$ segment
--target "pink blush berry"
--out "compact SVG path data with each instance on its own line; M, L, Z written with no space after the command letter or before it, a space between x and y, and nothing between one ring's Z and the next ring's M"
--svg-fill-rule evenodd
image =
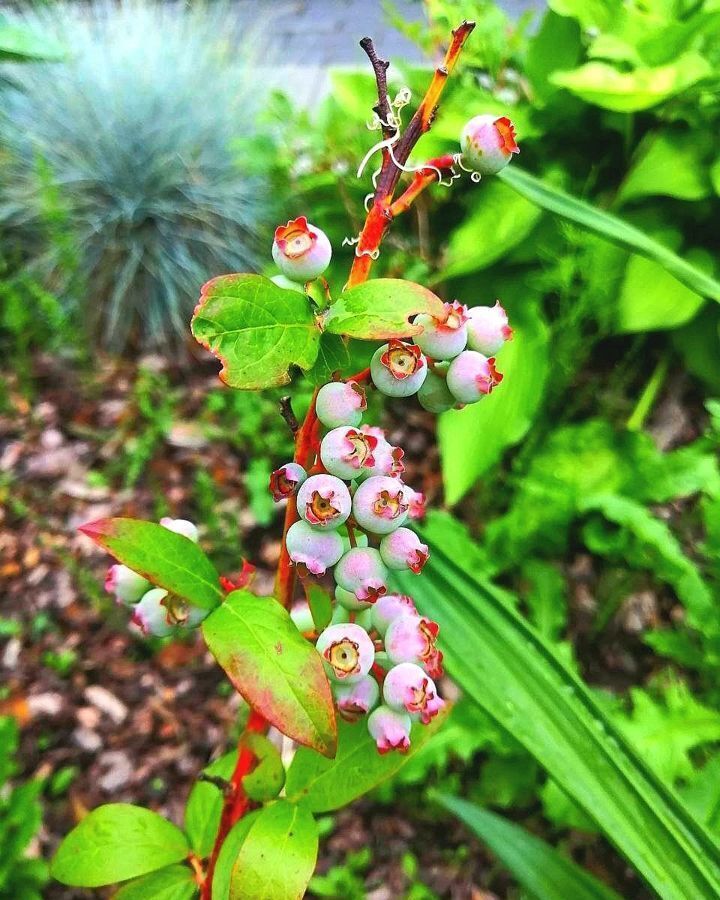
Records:
M420 719L423 724L428 724L431 720L445 705L443 700L438 696L435 684L420 667L412 663L401 663L390 670L387 674L383 684L383 697L386 704L396 710L403 710L412 716Z
M159 524L164 527L187 538L195 543L198 543L198 530L196 525L188 520L182 519L173 519L169 517L164 517L160 519Z
M146 579L126 566L120 564L116 564L109 567L105 581L105 590L114 595L117 603L128 605L135 603L152 587L151 583Z
M339 586L336 586L335 593L335 599L340 606L346 610L351 611L359 611L371 608L374 603L370 600L362 600L358 599L355 593L347 590ZM378 590L382 590L382 585Z
M308 222L306 216L301 216L275 229L275 238L272 248L273 258L283 274L290 279L297 282L304 282L315 279L327 269L332 255L332 247L325 233Z
M310 524L318 528L329 529L335 529L345 522L350 513L352 501L347 486L338 478L332 475L321 474L309 477L299 488L297 496L297 506L299 514Z
M379 551L384 563L392 570L404 570L409 569L418 575L427 561L429 555L428 546L420 541L419 537L410 529L402 527L384 537L380 542Z
M405 471L405 466L403 461L404 455L402 448L391 445L384 437L378 439L377 444L373 452L374 463L372 467L366 470L366 477L378 475L390 476L395 477L400 475Z
M495 359L486 357L480 353L468 350L463 352L451 362L447 375L447 386L455 398L462 403L474 403L489 393L502 381L503 376L495 367Z
M296 462L290 462L272 472L270 478L270 491L276 503L295 494L299 487L307 478L307 474L304 468Z
M333 683L333 692L340 716L347 721L353 722L369 712L378 703L380 691L377 683L372 676L366 675L357 682L352 684L338 683Z
M369 672L374 660L375 649L372 641L365 630L353 623L331 625L322 632L318 638L316 648L322 657L329 676L332 680L347 683L359 682Z
M513 331L508 322L507 314L498 300L493 307L483 306L474 307L468 311L468 348L490 357L494 356L513 335Z
M314 528L304 521L298 521L293 524L288 531L286 538L286 545L291 560L297 564L304 564L310 573L317 575L323 575L327 569L336 564L343 554L343 541L336 531L323 531Z
M364 481L357 489L353 498L353 514L359 526L372 533L386 534L401 526L407 518L409 509L408 498L410 491L399 479L385 476L373 476Z
M417 611L412 598L406 595L394 594L386 594L375 603L371 611L371 619L373 627L384 636L391 622L402 616L417 616Z
M460 140L464 164L480 174L488 175L496 174L508 164L513 154L519 153L519 148L516 142L514 126L509 118L490 115L479 115L470 120L463 129Z
M134 607L131 619L132 623L140 628L145 636L153 635L164 638L172 633L174 623L169 616L168 610L163 603L168 594L166 590L159 588L154 588L144 594L139 603Z
M346 382L331 382L320 388L316 400L316 413L321 423L328 428L334 428L344 425L356 426L360 424L363 413L367 407L365 391L362 386L353 381Z
M384 754L392 750L397 750L402 753L407 752L410 745L411 718L407 713L397 711L383 705L374 710L370 715L367 723L369 732L375 741L380 754Z
M392 340L376 350L371 360L370 366L373 383L385 395L395 397L407 397L416 393L424 381L428 371L426 362L418 346L397 340Z
M344 555L336 567L334 574L338 586L354 595L357 599L373 603L388 590L386 586L388 573L378 550L371 548L353 548Z
M416 317L414 324L423 326L423 330L421 334L414 336L413 340L427 356L437 360L445 360L453 358L465 349L467 341L467 308L456 301L452 303L444 303L444 317L436 318L426 314L421 314Z
M320 450L321 461L327 470L336 477L348 480L354 479L375 465L375 458L374 453L378 443L377 438L353 427L342 426L331 430L322 440Z
M438 625L425 617L404 615L393 620L388 627L385 636L385 649L392 663L412 662L422 666L431 677L436 678L442 676L442 654L435 645L439 629Z
M409 494L408 500L409 504L409 518L414 519L424 519L426 512L426 498L424 493L408 488Z

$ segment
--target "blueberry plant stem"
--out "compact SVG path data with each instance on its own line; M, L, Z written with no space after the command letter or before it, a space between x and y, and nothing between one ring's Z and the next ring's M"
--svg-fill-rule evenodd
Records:
M412 182L394 204L393 196L404 166L418 140L431 126L443 88L475 23L465 21L454 30L443 64L436 69L427 92L404 133L397 136L392 155L384 148L382 166L372 204L363 227L347 285L351 287L366 281L386 230L393 218L409 209L416 198L429 185L440 178L438 172L450 171L453 161L451 156L436 158L415 172ZM269 725L260 714L251 709L247 724L238 744L238 759L224 801L220 824L201 890L201 900L211 900L213 878L218 857L225 839L233 825L248 812L252 804L243 789L242 780L252 769L256 762L254 755L244 744L243 738L248 733L265 731ZM309 471L316 462L319 448L319 424L315 406L318 391L316 387L304 420L299 427L288 401L284 399L281 410L295 437L294 461ZM275 597L286 609L291 606L295 590L296 576L288 553L286 538L288 530L298 519L296 500L292 496L287 503L280 555L275 584ZM375 110L380 118L384 139L395 135L393 112L388 96L386 74L389 63L378 57L371 38L364 38L360 43L370 60L376 77L378 100ZM371 371L368 367L347 380L369 382Z

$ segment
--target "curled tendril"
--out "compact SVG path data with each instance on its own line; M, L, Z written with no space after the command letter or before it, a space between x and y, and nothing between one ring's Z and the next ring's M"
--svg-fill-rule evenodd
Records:
M344 237L342 242L342 246L353 246L358 243L360 239L359 236L351 237Z
M378 260L381 251L377 248L373 250L360 250L356 246L355 253L356 257L366 256L370 256L373 261ZM342 242L342 246L353 246L358 244L360 240L359 236L354 237L345 237Z
M469 173L473 182L476 183L480 182L481 178L481 174L480 173L468 168L463 164L462 159L462 153L457 153L453 155L453 159L454 163L458 165L463 171Z

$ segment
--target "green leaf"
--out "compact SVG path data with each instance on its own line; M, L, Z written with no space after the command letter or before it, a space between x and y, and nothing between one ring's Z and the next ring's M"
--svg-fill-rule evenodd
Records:
M714 896L720 892L720 848L615 727L582 682L558 658L552 649L508 603L503 596L449 557L441 535L426 527L421 531L432 550L422 578L413 582L403 573L397 573L398 590L411 590L421 610L439 622L441 642L448 673L462 691L516 738L580 806L664 900Z
M711 832L720 838L720 753L710 759L701 770L697 771L687 785L680 790L681 795L690 809L699 820L706 825Z
M307 297L295 291L280 288L268 279L260 275L238 274L218 277L204 284L192 321L192 332L195 338L222 362L220 378L231 387L253 391L290 382L290 366L295 365L308 370L317 359L321 334Z
M607 63L593 61L571 71L557 72L549 77L552 82L568 90L588 103L619 112L630 112L648 109L680 93L703 79L712 75L712 67L699 53L686 52L671 63L655 67L639 67L629 72L622 72Z
M720 283L700 269L690 263L624 220L575 198L520 169L512 164L496 176L538 206L590 230L611 241L655 261L665 270L698 294L720 301Z
M223 794L216 785L199 780L191 790L186 807L184 826L192 848L199 858L207 858L212 850L219 825L223 806ZM224 755L203 770L207 774L229 780L233 773L237 759L237 750Z
M324 325L327 332L365 340L384 340L407 337L422 332L422 326L410 324L409 319L416 314L425 313L438 317L442 315L443 303L437 296L426 288L413 282L397 279L379 278L365 282L342 293L329 309Z
M318 355L314 365L306 372L306 376L314 386L321 386L331 380L334 373L339 372L343 375L347 372L350 365L350 354L345 341L338 335L326 333L321 336Z
M253 817L248 828L242 821L238 836L230 834L232 853L222 853L218 862L219 889L213 891L213 900L299 900L303 897L315 867L318 849L317 825L307 807L282 800L264 808ZM229 880L229 891L225 887Z
M617 304L617 327L620 332L637 332L670 329L686 323L693 318L705 301L703 297L685 285L655 262L640 256L633 256L629 259Z
M475 206L458 227L452 231L442 268L435 278L435 282L481 270L502 258L525 239L538 221L541 215L535 204L515 194L503 184L495 179L488 179L481 189Z
M308 590L307 597L308 603L314 624L319 632L329 625L332 617L332 599L329 593L318 584L311 583Z
M198 896L198 887L192 872L187 866L175 865L157 871L125 885L113 896L113 900L170 900L192 900Z
M81 887L98 887L137 877L184 860L189 848L184 834L174 825L151 810L127 804L108 804L93 810L66 836L57 851L51 865L51 875L63 884Z
M571 17L578 20L584 29L603 30L609 27L621 10L621 3L617 0L549 0L548 5L556 13L561 16Z
M636 198L655 195L674 197L689 200L697 200L710 196L711 186L704 160L707 152L706 142L699 133L666 128L646 135L635 154L636 160L625 178L617 195L617 202L621 203Z
M24 25L9 22L5 15L0 15L0 62L7 61L59 61L65 58L65 49L53 39L38 33Z
M497 357L498 367L505 377L502 383L492 394L461 410L452 410L440 415L438 423L438 440L440 449L446 502L450 505L457 503L480 477L499 460L504 450L521 440L530 428L543 396L548 367L548 329L535 301L517 305L510 317L515 333L513 339L502 348Z
M336 748L336 728L333 700L321 658L313 646L301 636L286 610L272 597L259 597L240 589L232 593L202 624L203 632L209 648L238 691L256 711L283 733L302 744L310 746L328 756L333 756Z
M246 794L251 799L257 802L266 802L276 798L284 786L285 780L285 771L279 751L271 741L264 735L250 732L243 737L243 744L251 750L259 762L252 771L243 777L242 784Z
M334 760L328 760L309 750L302 748L298 750L287 773L286 792L288 799L305 802L312 812L327 812L342 807L394 775L412 756L420 750L441 727L445 717L441 713L428 726L414 725L411 737L411 747L408 754L393 753L380 755L364 723L339 723L337 755Z
M220 586L218 573L198 545L186 537L155 523L127 518L101 519L83 526L80 530L124 564L150 581L198 607L211 610L223 599L223 593Z
M228 900L233 867L241 846L254 823L261 813L260 809L245 816L233 826L224 841L218 857L212 885L212 900Z
M619 895L540 839L522 828L487 810L450 795L432 791L430 797L463 821L509 870L522 887L538 900L619 900Z

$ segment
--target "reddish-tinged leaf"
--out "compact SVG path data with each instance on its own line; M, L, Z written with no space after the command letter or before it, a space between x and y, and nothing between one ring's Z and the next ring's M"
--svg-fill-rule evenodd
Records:
M223 596L219 581L219 575L199 546L187 538L155 523L127 518L110 518L95 521L82 526L78 529L105 549L118 560L156 585L201 608L210 609L218 605Z
M286 610L272 597L261 598L243 590L232 592L204 622L202 627L207 645L237 690L255 710L283 733L302 744L312 747L325 756L333 757L336 751L337 733L332 696L320 656L312 645L301 636Z

